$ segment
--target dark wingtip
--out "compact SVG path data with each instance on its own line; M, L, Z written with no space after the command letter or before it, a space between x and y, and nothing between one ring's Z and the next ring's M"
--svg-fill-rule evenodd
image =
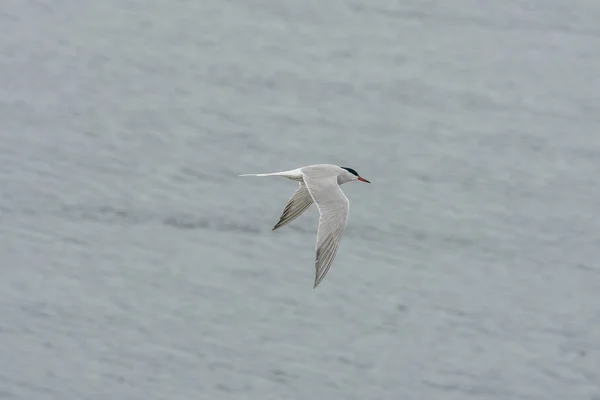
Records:
M318 274L315 278L315 280L314 284L313 289L316 289L318 287L322 280L322 279L323 278L319 279Z

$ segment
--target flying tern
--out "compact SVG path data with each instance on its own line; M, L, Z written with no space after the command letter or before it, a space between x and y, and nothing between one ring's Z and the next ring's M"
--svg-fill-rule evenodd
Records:
M315 280L313 289L317 287L326 275L336 256L349 213L349 201L341 189L339 185L356 180L371 183L362 177L352 168L328 164L317 164L286 171L269 173L253 174L244 174L239 176L280 176L299 182L299 187L287 203L279 220L272 230L275 230L291 222L303 213L313 202L317 205L320 215L316 243Z

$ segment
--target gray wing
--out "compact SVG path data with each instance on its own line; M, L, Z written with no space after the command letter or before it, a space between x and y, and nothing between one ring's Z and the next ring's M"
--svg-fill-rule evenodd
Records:
M332 264L336 256L342 235L345 228L349 211L349 201L337 183L337 172L326 169L319 168L303 170L304 181L311 195L319 210L320 214L316 246L316 256L315 267L316 271L314 287L315 289L324 278Z
M295 219L299 216L313 203L313 199L308 191L304 182L300 182L299 186L295 193L289 200L277 224L271 230L275 230L287 224Z

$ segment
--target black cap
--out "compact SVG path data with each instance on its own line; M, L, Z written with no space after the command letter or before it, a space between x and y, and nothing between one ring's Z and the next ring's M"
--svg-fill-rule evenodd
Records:
M354 169L347 167L340 167L346 170L356 176L360 176L359 175Z

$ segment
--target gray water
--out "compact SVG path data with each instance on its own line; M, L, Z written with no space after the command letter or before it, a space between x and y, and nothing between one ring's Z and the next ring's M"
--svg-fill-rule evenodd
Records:
M596 0L384 1L155 0L41 1L7 0L0 6L0 235L0 399L58 399L600 399L600 132L600 4ZM336 262L319 288L312 290L317 211L314 206L288 227L270 231L297 184L278 178L238 178L237 174L283 170L315 163L333 163L353 167L373 184L350 183L342 187L351 201L350 219Z

